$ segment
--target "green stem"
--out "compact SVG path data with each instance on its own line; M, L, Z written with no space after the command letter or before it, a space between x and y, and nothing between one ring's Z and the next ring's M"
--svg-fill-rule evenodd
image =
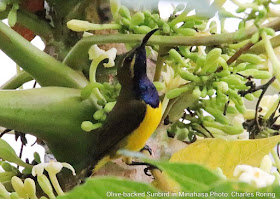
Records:
M156 69L154 79L154 81L159 81L160 79L163 66L165 58L163 55L167 53L170 48L167 48L163 46L160 46L157 59L156 65Z
M8 81L0 87L0 89L15 89L21 86L25 83L30 81L34 79L26 72L24 71L22 71L13 77Z
M247 28L243 32L238 31L233 33L225 33L206 36L162 36L154 35L149 39L148 44L153 45L160 45L173 47L174 46L201 46L199 45L207 46L238 42L251 37L258 29L254 26ZM76 66L85 65L87 66L88 59L88 55L87 53L90 47L95 44L112 43L129 43L131 44L140 43L145 35L133 34L121 34L117 35L95 35L83 38L73 47L66 57L63 62L72 68L76 68ZM280 21L278 17L277 19L273 21L262 26L272 28L275 30L280 30Z
M80 90L76 89L57 87L46 87L44 88L40 88L24 90L16 90L8 91L4 90L0 91L0 126L31 134L45 141L52 152L59 161L64 162L68 162L77 168L83 164L88 158L90 147L94 145L93 141L95 134L93 133L86 133L81 128L82 121L94 121L92 118L93 113L97 110L97 105L94 106L89 100L81 100L80 95Z
M274 75L275 73L276 78L278 81L279 83L280 81L280 62L277 57L275 53L268 37L266 32L264 30L262 33L262 40L263 38L265 48L268 56L272 63L273 69Z
M0 20L0 49L3 51L27 72L42 86L57 86L77 88L81 88L85 87L88 83L87 79L81 74L68 67L55 59L49 55L41 51L37 48L31 44L17 33L2 22Z
M272 149L271 153L274 160L276 166L278 170L279 173L280 170L280 162L277 152L276 153L275 149Z
M27 28L33 31L35 34L40 36L44 38L45 39L49 39L53 34L53 29L50 24L46 21L41 19L36 15L27 11L20 9L17 12L17 23L22 25ZM5 11L0 13L0 18L3 19L7 18L9 12L9 8Z
M241 3L237 0L232 0L232 2L241 8L251 8L255 10L258 10L258 6L256 4L252 3Z
M22 10L18 10L17 13L17 23L18 23L33 31L35 34L40 36L44 38L44 39L48 39L52 37L53 37L53 29L49 23L48 22L41 19L38 16L26 11Z
M99 59L92 61L90 68L89 74L89 78L91 83L95 83L96 81L96 71L99 64L103 59L104 58L100 59ZM92 90L94 94L98 99L103 101L106 102L106 100L99 90L98 88L93 88L93 90Z
M266 50L264 46L264 42L263 40L261 41L256 44L251 48L249 49L248 53L261 54L265 52ZM271 38L270 41L271 44L273 48L279 47L280 45L280 35L278 35L276 36Z
M169 100L165 94L163 101L162 102L162 115L166 115L164 114L168 105L169 101Z

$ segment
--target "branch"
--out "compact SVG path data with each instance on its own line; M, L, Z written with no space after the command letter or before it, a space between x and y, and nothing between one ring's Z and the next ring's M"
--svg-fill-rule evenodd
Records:
M8 81L0 87L0 89L15 89L21 86L25 83L30 81L34 79L27 73L28 72L23 71L13 77Z
M36 15L21 9L17 10L17 23L18 23L31 30L37 35L41 36L42 37L47 40L53 36L53 29L50 24L46 21L41 19ZM1 20L7 18L10 9L5 10L7 11L1 12L0 13L0 18Z
M262 39L261 41L254 45L248 52L248 53L261 54L266 52L265 45L264 47L264 42ZM273 48L279 47L280 45L280 35L278 35L270 39L270 42Z
M0 20L0 49L12 59L21 67L27 72L42 86L57 86L77 88L81 88L85 87L88 83L87 79L81 74L68 67L55 59L49 55L41 51L37 48L31 44L17 33L2 22Z
M251 37L258 30L254 25L244 30L240 30L236 32L232 33L225 33L206 36L162 36L154 35L149 39L148 44L153 45L171 46L169 47L178 46L207 46L238 42ZM120 34L118 35L97 35L86 37L82 39L76 44L65 58L64 63L72 68L76 68L76 67L87 63L88 59L88 55L87 53L90 47L95 44L114 43L128 43L132 44L136 43L140 43L144 36L137 34ZM275 30L280 30L280 21L278 17L277 19L273 21L262 26L272 28Z
M53 29L50 24L46 21L39 18L38 16L26 11L20 9L20 10L17 11L17 23L18 23L33 31L35 34L40 36L47 40L53 37Z
M88 148L95 145L93 141L95 134L86 132L81 129L81 123L84 121L88 121L92 120L92 115L98 109L89 100L81 101L79 89L64 88L58 87L47 87L45 88L40 88L24 90L14 90L10 91L4 90L0 91L0 126L31 134L45 141L52 152L59 161L65 161L75 165L75 166L88 159L89 152L93 151Z

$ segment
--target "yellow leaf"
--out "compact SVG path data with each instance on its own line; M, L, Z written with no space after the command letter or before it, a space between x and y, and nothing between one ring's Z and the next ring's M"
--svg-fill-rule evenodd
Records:
M267 155L280 140L280 136L276 136L268 138L251 140L243 140L229 141L221 139L208 139L200 140L177 152L173 154L169 161L174 162L181 162L196 163L201 164L208 167L208 168L215 169L219 167L223 170L224 174L228 177L232 177L234 168L240 164L245 164L257 167L259 167L262 159L265 155Z

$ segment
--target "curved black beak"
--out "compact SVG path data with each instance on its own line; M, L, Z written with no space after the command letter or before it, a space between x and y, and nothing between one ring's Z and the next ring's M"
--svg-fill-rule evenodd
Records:
M159 28L155 28L157 29L154 29L145 35L145 36L142 41L142 42L139 47L140 47L140 48L145 46L147 43L150 37L158 30L159 30Z

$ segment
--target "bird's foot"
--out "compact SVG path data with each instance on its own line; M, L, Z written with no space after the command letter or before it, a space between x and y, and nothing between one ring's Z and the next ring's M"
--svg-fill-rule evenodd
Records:
M134 162L134 161L130 164L128 165L131 166L147 166L144 170L145 175L149 176L153 176L148 172L151 171L152 169L156 169L158 168L148 163L140 162Z
M140 152L145 153L146 150L148 152L151 157L152 155L152 149L147 145L145 145L140 151Z

